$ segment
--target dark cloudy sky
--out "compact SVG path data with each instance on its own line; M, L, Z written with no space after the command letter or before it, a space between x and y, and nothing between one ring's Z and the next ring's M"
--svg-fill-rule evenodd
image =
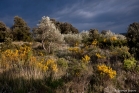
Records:
M116 33L126 32L127 30L128 25L134 22L139 22L139 0L0 0L0 21L2 21L9 27L13 25L13 17L17 15L23 18L27 23L30 27L35 27L38 22L41 18L43 16L49 16L50 18L54 18L59 21L64 22L68 22L70 23L80 31L84 30L88 30L92 28L96 28L100 31L105 30L110 30Z

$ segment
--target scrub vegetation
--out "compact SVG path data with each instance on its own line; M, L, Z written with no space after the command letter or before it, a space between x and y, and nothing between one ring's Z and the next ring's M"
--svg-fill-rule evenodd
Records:
M39 22L35 28L31 29L23 19L19 16L15 16L13 26L9 28L2 22L0 22L0 93L120 93L120 90L131 90L135 93L139 92L139 30L139 23L133 23L129 25L126 35L117 34L110 31L104 31L100 32L96 29L92 29L85 31L80 32L74 27L71 24L59 22L54 19L49 18L44 16Z

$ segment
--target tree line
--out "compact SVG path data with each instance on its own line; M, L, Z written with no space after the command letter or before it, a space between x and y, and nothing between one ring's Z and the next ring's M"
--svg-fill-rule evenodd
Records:
M0 21L0 42L3 42L7 39L5 38L9 38L13 40L14 41L32 41L33 39L33 33L31 33L37 29L39 28L37 27L35 27L32 29L28 26L24 19L18 16L15 16L14 18L14 22L13 26L9 28L10 27L7 27L5 23ZM71 33L79 33L78 29L74 27L69 23L65 22L61 22L57 21L54 19L50 19L52 22L60 32L60 33L64 34Z

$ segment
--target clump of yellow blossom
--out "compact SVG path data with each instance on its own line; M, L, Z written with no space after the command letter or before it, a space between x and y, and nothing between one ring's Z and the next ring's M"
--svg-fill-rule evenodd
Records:
M80 54L84 52L84 50L79 48L80 47L71 47L67 49L73 53L79 53Z
M94 54L98 57L96 58L102 59L100 58L105 58L105 56L103 56L98 53Z
M54 59L48 59L44 64L44 61L40 61L38 64L38 67L44 71L51 70L54 72L57 72L58 70L57 65Z
M101 64L103 65L98 65L97 68L100 73L101 74L108 75L110 79L114 78L116 75L116 71L114 70L112 70L112 68L105 66L107 65Z
M28 62L26 61L31 59L30 58L32 55L31 50L32 52L31 47L26 46L22 46L20 47L18 48L20 49L8 49L2 52L1 54L1 58L2 62L1 61L2 66L6 68L6 69L15 65L23 65ZM19 64L19 61L22 61L22 63L20 62Z
M96 46L98 42L96 39L92 42L92 45Z
M88 55L84 55L86 56L82 57L82 61L86 63L88 63L90 61L90 57Z
M73 52L78 53L79 52L79 48L77 47L72 47L68 48L68 50Z

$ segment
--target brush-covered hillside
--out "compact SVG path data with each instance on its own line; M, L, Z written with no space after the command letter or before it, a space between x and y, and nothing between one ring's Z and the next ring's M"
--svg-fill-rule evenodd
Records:
M44 16L40 21L35 28L31 29L24 20L20 17L16 16L14 19L14 23L12 27L8 27L2 22L0 22L0 84L0 93L125 93L130 92L135 93L139 93L139 23L133 23L129 25L126 35L116 34L110 31L104 31L100 32L96 29L91 29L87 31L78 32L78 30L70 24L68 23L57 22L56 20Z

